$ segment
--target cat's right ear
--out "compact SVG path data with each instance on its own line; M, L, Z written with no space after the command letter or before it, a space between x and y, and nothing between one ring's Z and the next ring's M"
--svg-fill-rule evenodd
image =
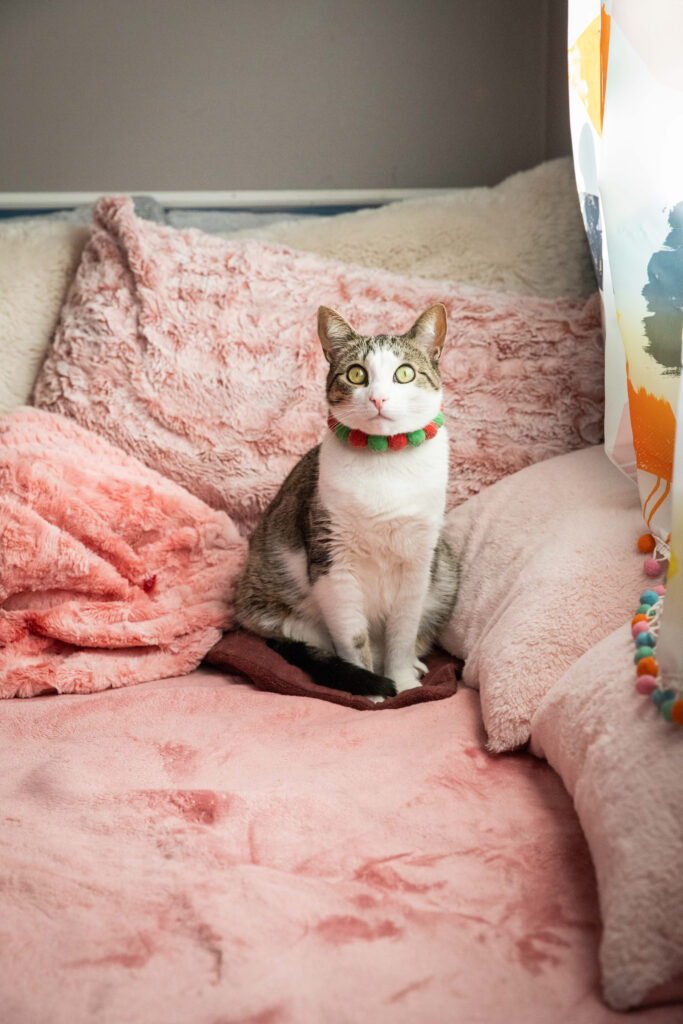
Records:
M331 363L336 352L358 337L356 332L338 312L328 307L321 306L318 311L318 334L326 359Z

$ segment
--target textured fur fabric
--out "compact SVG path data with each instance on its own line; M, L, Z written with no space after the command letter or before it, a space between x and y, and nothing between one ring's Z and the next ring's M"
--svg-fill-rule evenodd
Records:
M477 694L464 687L453 697L374 715L316 700L260 692L232 678L201 670L189 676L86 696L6 702L0 720L0 846L3 955L0 959L0 1020L5 1024L675 1024L681 1007L656 1008L625 1020L600 1003L597 978L598 908L590 858L569 798L553 770L527 755L496 759L484 753Z
M339 259L407 274L455 280L473 285L545 297L586 296L596 289L580 215L571 161L566 157L517 174L494 188L456 189L447 195L390 204L386 207L333 217L304 216L261 230L255 225L232 236L266 238ZM61 306L89 232L83 225L36 218L0 223L0 356L3 366L12 369L0 379L0 415L27 402L59 314ZM168 220L210 229L211 216L201 211L170 211Z
M36 405L70 416L176 481L213 506L227 510L244 530L249 530L299 456L319 440L325 428L325 362L316 334L316 310L321 303L342 307L359 331L405 331L426 307L443 301L449 314L450 334L441 363L451 447L450 505L454 505L503 476L535 461L599 441L602 433L603 357L598 301L533 299L360 268L257 242L228 242L190 230L182 232L136 219L130 199L114 197L99 202L93 231L35 391Z
M571 157L551 161L512 176L493 188L458 189L449 194L395 203L380 208L327 217L308 217L235 232L225 237L265 239L344 261L425 277L439 277L514 293L547 297L588 296L597 288L583 225Z
M544 699L532 720L532 749L556 768L572 796L595 863L603 924L600 951L604 996L610 1005L621 1010L651 1001L683 999L683 876L680 867L683 844L683 745L680 730L663 720L651 703L635 692L634 646L629 624L624 624L572 665ZM669 1019L683 1021L683 1005ZM634 590L627 592L632 611Z
M460 564L460 587L453 617L439 642L452 653L465 659L463 682L480 689L489 750L499 752L516 749L529 739L531 718L545 695L574 661L631 615L633 596L642 585L642 559L634 544L643 526L636 491L631 481L611 464L601 445L546 461L502 480L448 515L444 532Z
M0 223L0 366L0 416L27 402L59 316L59 312L89 233L89 228L81 225L32 218Z
M231 621L230 603L234 574L244 558L244 544L230 520L70 420L28 408L8 415L0 424L0 697L29 696L48 691L81 693L156 679L193 669Z

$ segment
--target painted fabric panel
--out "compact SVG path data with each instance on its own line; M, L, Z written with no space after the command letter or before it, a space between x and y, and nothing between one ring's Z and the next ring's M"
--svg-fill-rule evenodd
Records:
M577 186L601 294L606 342L605 444L609 456L637 485L647 529L653 538L645 565L658 599L640 632L650 631L652 659L646 666L654 691L669 687L669 702L683 696L683 589L677 568L683 543L683 466L674 474L683 324L683 159L683 8L674 0L654 0L646 5L638 0L570 0L568 34L570 115ZM663 603L660 573L671 554L667 598Z

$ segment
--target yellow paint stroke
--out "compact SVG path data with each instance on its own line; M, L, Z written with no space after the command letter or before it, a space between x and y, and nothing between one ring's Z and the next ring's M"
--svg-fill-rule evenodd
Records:
M602 5L600 13L586 28L569 50L569 80L579 96L598 135L602 135L611 19Z
M670 553L669 565L667 577L667 582L671 580L678 572L678 560L673 550L671 550Z

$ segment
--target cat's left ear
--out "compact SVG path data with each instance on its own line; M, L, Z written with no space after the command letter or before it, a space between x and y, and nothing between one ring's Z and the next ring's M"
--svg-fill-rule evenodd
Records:
M426 309L416 321L408 333L408 336L416 341L423 347L434 362L439 362L447 331L447 316L445 306L440 302Z
M318 311L318 334L327 362L332 362L334 355L342 348L357 338L357 334L348 322L335 310L321 305Z

